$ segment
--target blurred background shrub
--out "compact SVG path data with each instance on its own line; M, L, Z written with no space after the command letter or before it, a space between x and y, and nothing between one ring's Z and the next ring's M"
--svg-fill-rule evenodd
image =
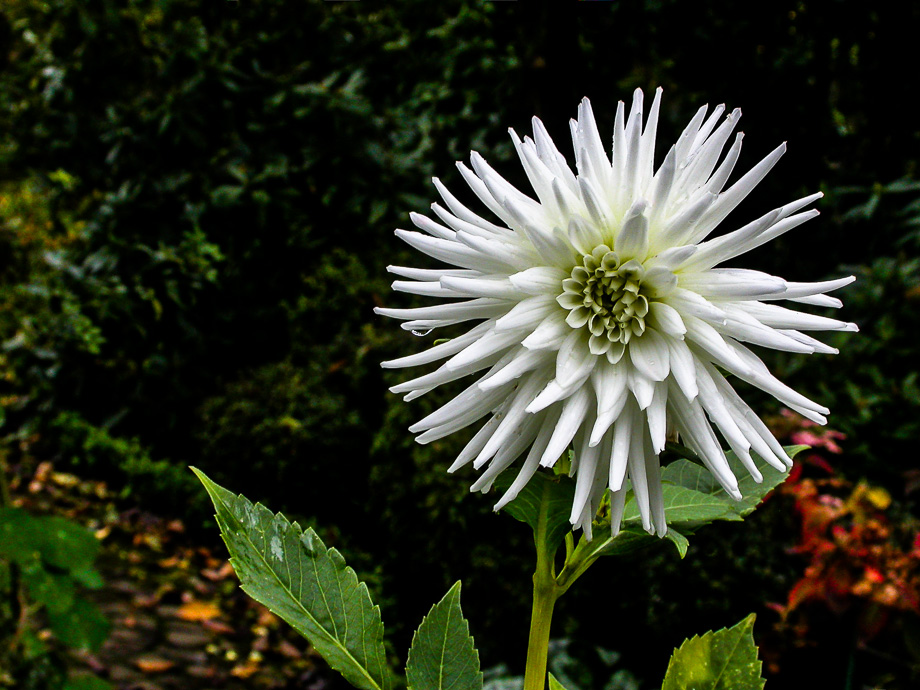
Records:
M652 1L631 3L429 2L206 2L202 0L20 0L0 5L0 399L5 444L13 466L46 459L122 488L126 499L204 526L210 513L187 465L194 463L220 483L316 525L378 584L388 626L405 639L427 609L458 578L486 666L520 658L529 596L530 544L514 522L490 516L492 497L466 496L470 476L448 477L444 470L464 439L415 446L405 427L446 398L437 392L409 405L385 391L404 375L379 370L379 363L427 344L371 313L377 304L409 304L409 298L389 294L385 264L419 263L391 234L412 209L423 213L436 196L428 178L435 174L474 206L452 164L475 148L512 181L525 184L505 129L529 132L531 115L539 115L562 147L579 98L590 96L603 133L611 131L615 104L636 88L665 87L661 141L673 141L690 114L705 102L743 108L747 166L787 139L790 153L726 225L739 224L794 197L822 188L824 217L752 256L745 264L801 281L854 271L861 280L840 294L863 333L833 338L839 357L772 358L783 377L833 408L833 425L847 434L847 478L870 477L914 510L902 476L918 431L917 302L920 298L918 132L915 111L900 101L917 87L915 44L920 6L895 0L757 3ZM641 674L629 655L654 650L663 669L670 644L784 599L798 572L783 550L795 534L787 512L767 506L744 528L719 526L695 540L685 563L666 550L642 572L597 571L560 609L560 632L624 652L624 667Z

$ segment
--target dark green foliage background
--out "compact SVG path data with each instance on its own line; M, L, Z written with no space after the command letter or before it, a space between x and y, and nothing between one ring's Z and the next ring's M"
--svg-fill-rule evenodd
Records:
M425 345L372 312L374 305L412 303L389 292L385 264L422 264L391 235L412 210L424 212L436 196L428 178L436 174L469 203L452 163L475 148L512 181L524 184L505 129L528 133L532 114L540 115L562 148L579 98L590 96L606 139L616 104L635 88L665 87L661 141L672 141L694 110L705 102L743 108L747 167L785 139L791 147L785 159L728 224L743 222L816 188L828 192L823 217L751 256L744 264L798 280L818 279L853 264L862 280L841 294L864 335L840 338L841 356L774 361L792 383L833 406L833 425L847 432L857 463L845 471L885 482L898 497L910 441L920 432L914 335L918 332L917 193L880 186L915 177L920 144L915 110L903 100L917 91L916 39L920 5L892 0L877 2L538 2L91 0L0 1L0 189L8 198L30 188L49 220L36 241L23 242L21 228L5 222L0 230L0 304L6 444L14 456L20 439L38 439L35 453L124 487L132 500L204 524L206 500L186 466L194 463L223 485L315 525L376 583L386 622L403 650L415 625L454 580L464 580L464 604L486 666L522 660L529 591L529 537L514 521L490 516L491 497L466 496L470 474L452 478L444 473L462 438L416 447L405 427L451 394L438 392L407 405L385 390L406 374L380 371L378 363ZM654 648L663 669L670 647L691 634L731 623L783 595L792 567L774 540L785 519L769 506L746 527L719 526L695 539L679 574L671 553L637 567L600 565L561 607L560 629L627 653Z

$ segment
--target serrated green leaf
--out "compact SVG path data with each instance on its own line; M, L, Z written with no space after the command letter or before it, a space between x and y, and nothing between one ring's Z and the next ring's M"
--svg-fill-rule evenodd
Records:
M672 655L661 690L762 690L766 681L761 676L762 663L757 657L757 650L752 633L755 615L751 614L735 626L715 632L710 631L701 636L695 636L685 641Z
M663 482L669 482L687 488L705 493L711 493L719 486L717 481L709 470L692 461L682 458L673 462L662 469L661 478Z
M595 539L591 542L583 542L590 545L588 551L591 558L603 556L624 555L645 548L662 544L662 539L639 528L622 528L615 537L604 539ZM689 542L685 536L673 527L669 527L665 539L671 542L677 550L681 559L686 555Z
M554 677L552 673L549 673L548 676L549 686L549 690L566 690L566 688Z
M574 498L575 482L567 476L558 476L543 472L537 472L521 490L515 499L509 502L503 509L518 520L526 523L537 533L541 504L544 492L548 492L546 540L548 553L554 553L572 527L568 520ZM508 488L513 480L513 474L506 479L504 473L496 481L496 487L500 490Z
M755 482L733 452L727 452L726 457L733 472L738 479L739 489L743 496L741 501L736 502L729 498L734 505L739 515L743 517L751 513L762 501L766 495L787 478L788 472L778 470L772 467L756 454L752 453L752 458L763 476L763 481L759 484ZM810 447L806 445L784 446L785 451L790 458L794 458L801 451ZM720 486L715 493L727 496Z
M481 690L483 682L479 659L467 622L463 617L460 605L461 584L458 580L440 602L434 605L415 633L409 652L406 670L409 690Z
M623 528L616 536L603 539L596 538L590 542L589 553L593 556L624 555L657 543L661 541L657 536L651 535L639 528Z
M668 524L683 523L700 523L718 520L740 520L731 498L712 493L705 493L674 484L664 483L662 488L666 519ZM624 524L639 521L640 517L637 502L633 498L626 504L623 520Z
M231 563L240 579L243 590L291 625L310 642L331 667L341 673L347 681L361 690L390 690L392 679L383 644L383 626L378 607L373 604L365 584L361 582L336 549L327 549L313 529L302 530L297 523L291 523L280 513L274 514L262 505L252 503L242 495L238 496L214 483L197 469L192 468L207 490L215 506L218 524L231 556Z
M710 518L710 519L739 519L751 513L767 494L786 479L788 473L777 470L756 454L752 452L752 458L763 476L763 481L759 484L755 482L733 451L727 451L726 455L730 468L738 479L739 489L743 496L741 501L734 501L719 485L708 470L686 459L677 460L662 470L662 481L707 494L715 498L721 499L730 508L734 516ZM785 447L786 453L792 458L808 446L798 445ZM667 521L672 522L670 515Z
M72 648L92 651L98 649L104 642L108 636L111 626L110 622L95 605L77 596L70 607L62 612L56 612L49 608L47 612L49 624L55 636L64 644Z
M673 543L678 552L680 558L682 559L686 556L689 545L687 537L677 530L672 527L670 527L665 537L667 539Z

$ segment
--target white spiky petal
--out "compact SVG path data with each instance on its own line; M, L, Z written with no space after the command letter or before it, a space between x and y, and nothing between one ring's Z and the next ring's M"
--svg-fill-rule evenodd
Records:
M443 269L388 268L398 276L394 290L454 301L417 309L376 309L380 314L404 320L403 329L421 331L481 320L471 331L420 353L384 363L384 367L408 367L445 360L438 369L391 388L411 400L445 383L477 374L478 379L455 398L410 428L424 444L486 419L450 468L450 472L469 463L483 472L471 488L487 492L497 476L523 456L518 475L495 509L512 500L540 467L551 467L570 446L574 447L576 491L570 522L588 532L605 490L610 488L614 534L618 530L628 478L646 531L666 534L658 458L669 432L677 432L732 497L741 497L713 425L759 482L761 478L749 455L752 450L781 471L792 463L765 426L725 379L724 371L766 391L807 418L823 425L828 410L778 381L746 344L801 353L834 351L799 330L856 330L856 325L771 304L783 300L822 306L840 306L840 301L823 294L848 284L854 277L814 283L792 283L758 271L715 267L792 229L818 214L804 208L822 195L815 194L780 207L738 229L708 240L714 230L766 175L786 149L783 144L730 186L726 185L741 151L741 133L722 156L741 113L701 107L655 171L654 151L661 92L659 88L644 123L642 91L636 90L628 117L621 101L617 110L611 157L604 149L588 99L583 100L571 125L577 171L573 173L538 119L533 120L533 139L510 134L536 198L524 194L501 177L474 151L470 168L459 162L460 175L499 222L486 221L434 180L444 203L431 205L438 221L413 213L410 219L423 233L397 230L395 234L420 251L452 267Z

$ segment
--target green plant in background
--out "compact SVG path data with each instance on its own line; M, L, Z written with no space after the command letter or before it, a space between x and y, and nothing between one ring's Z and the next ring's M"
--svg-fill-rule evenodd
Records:
M33 516L11 505L6 480L6 467L0 456L0 600L0 687L42 690L54 688L69 690L105 690L109 685L96 678L75 676L67 679L65 667L55 659L45 640L38 635L38 619L44 618L57 641L67 647L80 650L96 650L108 637L110 623L95 606L82 595L81 589L99 589L104 582L93 564L101 546L94 535L75 522L59 516Z
M890 462L890 457L912 457L915 440L920 436L920 364L917 357L916 334L920 328L920 183L906 178L887 184L832 189L828 196L839 231L850 230L871 238L881 228L891 228L894 234L882 249L862 264L848 267L859 279L847 292L847 310L867 337L847 340L845 348L839 336L832 339L830 344L840 347L840 355L832 362L815 361L806 368L798 358L784 358L778 372L786 379L798 382L841 413L835 426L848 436L848 453L858 460L859 474L885 483L890 487L904 486L905 473L914 469ZM831 371L841 367L850 372L843 384L834 384Z

